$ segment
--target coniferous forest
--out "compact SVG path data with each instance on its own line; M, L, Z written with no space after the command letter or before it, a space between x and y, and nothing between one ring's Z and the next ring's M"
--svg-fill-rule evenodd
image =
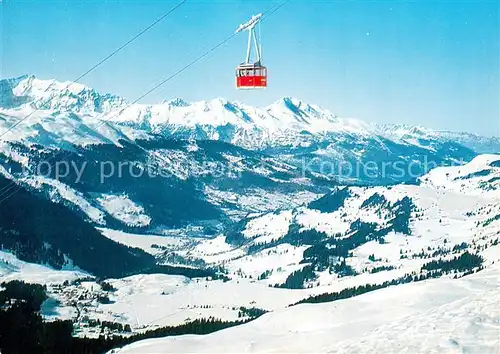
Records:
M229 327L245 323L263 314L264 311L246 310L253 318L236 321L223 321L215 318L197 319L178 326L169 326L126 337L118 336L102 336L96 339L72 337L73 323L69 321L61 321L45 322L40 314L40 307L47 297L44 286L37 284L28 284L21 281L14 281L0 285L4 288L0 293L0 353L5 354L39 354L68 353L101 354L115 348L143 339L186 334L206 334Z

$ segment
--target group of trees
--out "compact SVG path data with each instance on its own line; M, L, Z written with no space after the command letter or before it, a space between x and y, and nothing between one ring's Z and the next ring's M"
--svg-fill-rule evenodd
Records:
M383 265L381 266L375 267L370 270L370 273L377 273L383 271L387 271L394 270L395 268L394 266L390 265L387 266Z
M368 198L361 204L361 208L379 207L381 207L389 205L389 203L385 197L385 196L376 192Z
M459 256L454 257L453 259L447 260L440 259L438 260L434 260L423 265L421 270L432 271L440 271L445 274L452 272L462 272L470 270L481 266L483 262L483 258L479 255L468 253L470 252L466 251Z
M385 231L381 230L376 230L377 225L373 223L368 223L357 220L351 224L351 229L354 233L350 237L342 238L336 236L328 238L306 249L303 254L305 262L313 263L319 271L324 270L331 266L332 259L337 258L348 258L352 250L371 240L375 240L379 239L385 235Z
M100 321L98 318L97 320L93 319L89 319L87 324L91 327L100 327L102 332L103 331L105 327L113 331L124 332L131 332L131 328L129 324L124 324L116 322L108 321Z
M411 198L405 196L404 198L398 201L392 205L392 211L395 216L390 222L390 227L392 231L402 233L407 235L411 235L411 230L409 225L411 214L415 207Z
M327 293L311 296L296 303L290 306L292 306L304 303L316 303L329 302L349 298L363 294L372 291L384 288L389 286L401 284L410 282L414 280L418 280L417 276L410 274L408 274L403 277L389 281L379 284L367 284L355 287L350 288L346 288L338 292L331 293Z
M343 259L343 260L337 263L330 267L330 273L334 273L338 275L339 277L350 276L354 276L358 274L354 269L354 268L347 264L345 259Z
M345 200L349 198L351 194L348 187L344 187L342 188L338 188L331 192L316 200L309 203L308 208L312 209L317 210L323 213L331 213L336 211L344 206Z
M317 276L314 271L314 267L311 265L307 265L303 267L303 268L293 272L289 275L283 284L278 284L274 286L278 288L297 289L303 289L306 282L315 280Z
M108 282L104 281L103 280L100 284L102 290L108 292L112 292L116 291L116 288L112 287L114 286Z
M425 272L418 275L414 272L407 274L402 277L378 284L367 284L351 288L345 288L339 292L327 293L311 296L292 305L304 303L314 303L329 302L348 298L390 286L419 281L431 278L436 278L452 272L464 272L463 276L469 274L476 270L481 270L482 266L483 258L478 255L472 254L466 251L461 255L450 260L444 260L432 261L425 264L422 268Z
M249 254L254 254L263 250L269 248L277 246L281 244L289 244L294 246L313 245L320 243L323 240L328 239L328 235L326 233L318 231L315 229L301 230L300 226L296 224L291 224L286 235L276 240L270 242L264 243L260 243L252 244L248 247L247 252Z
M263 280L268 278L272 273L272 270L267 270L265 271L259 275L257 279L259 280Z
M0 353L7 354L28 353L32 354L73 353L83 353L87 354L96 353L101 354L115 348L143 339L186 334L207 334L218 330L247 322L263 314L264 310L254 308L250 309L243 308L239 310L251 319L235 321L224 321L211 317L207 319L198 319L181 325L164 327L125 337L121 336L106 336L102 335L98 338L80 338L72 336L73 326L72 321L61 321L45 322L40 314L40 308L43 302L47 298L45 286L35 284L29 284L19 281L14 281L1 284L0 299ZM131 326L104 321L93 325L99 325L121 331L129 331Z
M488 219L483 222L482 226L485 227L489 225L495 221L496 221L500 220L500 214L497 215Z
M42 318L38 313L43 302L47 298L44 286L36 284L26 284L20 281L13 281L1 285L3 289L0 293L0 352L5 353L49 353L64 352L63 348L66 347L71 340L72 324L68 321L59 321L48 323L44 322Z
M252 319L253 319L257 318L268 312L266 310L254 307L250 308L247 308L243 306L239 308L238 315L239 318L244 317L248 317Z
M356 275L355 270L346 263L345 259L351 256L353 250L367 242L374 240L383 243L386 235L391 231L400 232L410 235L409 222L411 213L414 208L411 198L405 197L392 205L387 205L394 215L385 228L379 228L378 224L365 222L358 219L351 224L352 236L343 238L337 236L329 237L324 233L314 229L294 232L292 225L288 233L280 242L286 242L294 245L311 244L309 248L304 251L302 263L311 264L298 271L292 273L280 287L295 289L303 288L305 282L316 279L315 271L323 271L327 269L341 276L347 276ZM323 211L328 201L333 198L335 206L339 206L344 199L348 197L349 189L342 189L323 199L317 207L321 206ZM371 206L378 203L387 204L384 197L377 194L372 196L365 206ZM370 260L375 261L375 256L371 255Z
M4 202L0 211L0 246L11 251L22 261L46 264L58 269L64 266L66 261L64 255L68 256L79 267L99 277L117 277L139 273L143 269L151 267L156 263L154 257L139 249L125 246L105 237L89 223L85 222L80 216L62 204L55 203L35 195L22 188L16 192L15 198L9 198ZM0 176L0 189L9 185L11 181Z

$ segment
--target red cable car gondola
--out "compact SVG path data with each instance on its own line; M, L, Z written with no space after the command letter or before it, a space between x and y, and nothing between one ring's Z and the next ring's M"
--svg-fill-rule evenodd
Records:
M238 89L267 88L267 68L257 63L254 64L242 64L237 67L236 72L236 85Z
M256 24L260 21L262 14L257 14L259 15L253 16L251 20L244 24L239 26L235 33L245 30L249 30L246 59L245 62L237 66L236 71L236 87L239 89L244 89L267 88L267 68L261 64L261 50L255 31ZM257 58L254 63L250 63L251 47L252 38L253 39Z

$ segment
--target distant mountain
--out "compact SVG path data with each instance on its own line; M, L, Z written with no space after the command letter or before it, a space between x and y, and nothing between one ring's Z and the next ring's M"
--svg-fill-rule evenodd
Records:
M436 131L420 127L405 125L375 125L378 131L383 135L391 139L412 144L421 144L425 146L432 144L432 141L445 141L458 143L481 154L486 153L500 152L500 137L496 136L488 137L480 136L475 134L446 131Z

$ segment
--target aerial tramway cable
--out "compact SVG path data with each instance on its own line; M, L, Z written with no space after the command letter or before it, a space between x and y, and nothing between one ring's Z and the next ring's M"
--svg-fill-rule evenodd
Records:
M62 89L64 90L68 89L71 85L89 74L114 56L126 47L151 29L165 19L184 4L188 1L187 0L183 0L161 16L130 39L119 47L110 53L109 55L102 59L86 71L78 76L77 78L71 81ZM4 132L0 136L0 142L2 137L11 131L21 123L29 118L35 113L43 108L50 100L49 99L38 107L15 123L11 126ZM0 190L0 198L9 190L13 190L12 186L7 185ZM55 79L43 92L44 93L48 91L56 83Z
M120 110L117 114L103 120L94 128L96 129L122 114L125 110L162 86L166 83L198 62L225 44L235 36L239 32L235 32L213 47L165 79L151 89L147 91L125 107ZM7 186L0 190L0 204L22 189L22 186L12 182L10 186ZM278 5L274 5L262 14L262 18L267 18L285 5L290 0L286 0ZM153 154L165 163L164 159L153 151L150 151L146 149L133 140L131 140L132 143L148 154ZM59 156L64 157L68 155L68 151L62 151L51 157L49 160L52 160ZM88 134L84 134L70 144L74 145ZM49 170L53 167L49 163L48 170Z
M183 0L175 6L160 17L152 23L142 30L133 37L116 49L107 56L98 62L90 68L68 84L62 89L64 90L68 89L71 85L89 74L114 56L119 52L151 29L171 14L180 7L187 2L187 0ZM4 132L0 135L0 139L2 137L31 116L38 111L50 101L48 100L47 102L43 103L37 108L21 119L10 127ZM44 93L48 91L56 83L55 79L43 92Z

